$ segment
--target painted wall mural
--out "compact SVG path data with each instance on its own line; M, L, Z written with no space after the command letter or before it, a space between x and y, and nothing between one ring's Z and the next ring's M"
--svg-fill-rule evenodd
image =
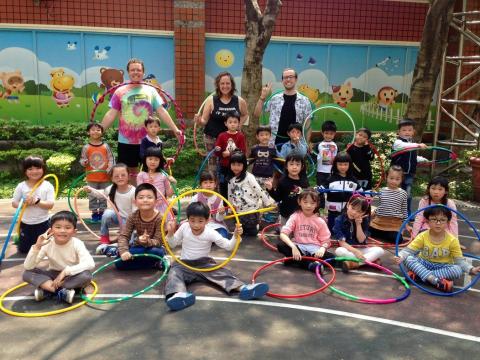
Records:
M109 88L123 82L126 77L125 66L130 57L139 57L145 62L146 76L145 81L160 86L174 96L174 59L173 38L163 37L72 32L0 30L0 118L26 120L32 123L45 125L69 122L86 122L89 118L95 100ZM98 121L108 109L107 101L97 111Z
M298 89L304 94L317 106L322 104L333 103L345 108L352 114L357 127L366 126L375 131L395 130L397 122L403 116L408 99L418 48L411 46L399 46L375 45L299 43L272 41L266 51L263 63L263 83L273 83L273 91L282 89L281 72L286 67L293 67L298 73ZM214 89L213 82L215 75L222 71L230 71L235 78L237 89L241 89L244 45L243 41L208 39L206 45L206 92L210 93ZM316 113L313 127L317 131L326 118L335 120L340 130L351 131L351 124L341 112L332 109ZM427 131L434 131L435 105L432 105ZM230 60L219 63L218 58L224 58L227 53L231 53Z

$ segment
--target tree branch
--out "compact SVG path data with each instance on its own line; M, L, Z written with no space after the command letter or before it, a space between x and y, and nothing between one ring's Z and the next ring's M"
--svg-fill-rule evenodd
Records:
M258 22L262 17L262 13L258 4L258 0L244 0L245 6L245 10L246 20L249 21L253 21Z

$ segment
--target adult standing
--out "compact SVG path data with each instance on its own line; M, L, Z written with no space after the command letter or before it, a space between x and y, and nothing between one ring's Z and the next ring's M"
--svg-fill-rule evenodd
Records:
M210 152L215 146L216 139L221 132L227 131L225 124L226 114L230 112L235 111L240 114L240 128L244 124L248 117L248 113L246 101L242 97L235 95L236 87L233 76L228 72L221 72L216 77L214 82L215 88L215 94L207 100L201 115L195 115L194 120L200 125L204 126L204 139L207 151ZM212 156L209 160L208 169L216 174L217 166L217 158Z
M290 68L285 68L282 73L282 83L284 87L284 91L273 96L268 103L265 111L270 113L270 124L272 131L272 137L271 141L274 142L277 149L280 149L281 145L289 140L287 133L290 124L295 123L303 123L312 110L311 104L308 98L297 91L296 86L298 76L295 70ZM261 94L254 111L254 115L257 117L261 115L263 106L272 89L271 82L262 88ZM308 142L309 135L305 136Z
M168 113L162 105L163 101L154 87L142 84L144 73L144 65L141 60L133 58L127 64L127 72L130 79L129 83L118 88L112 96L109 105L110 109L105 115L102 121L102 126L106 129L112 125L116 117L119 116L118 143L118 162L125 163L128 167L131 174L137 173L140 160L140 144L142 139L146 134L144 122L148 116L157 113L160 118L173 132L178 138L183 134L177 127Z

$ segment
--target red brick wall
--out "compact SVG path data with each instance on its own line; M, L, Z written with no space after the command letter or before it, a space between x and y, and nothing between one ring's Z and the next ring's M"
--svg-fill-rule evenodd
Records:
M424 21L428 8L428 4L424 3L372 0L284 0L275 28L274 36L350 39L360 39L394 41L419 41L422 33ZM208 0L206 4L206 32L240 34L244 33L244 2L240 0ZM265 0L259 0L263 12Z

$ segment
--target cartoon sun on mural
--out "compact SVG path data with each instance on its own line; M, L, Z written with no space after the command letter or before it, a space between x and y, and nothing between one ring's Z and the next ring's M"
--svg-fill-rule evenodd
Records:
M311 102L316 106L317 106L321 105L321 101L322 102L320 98L321 94L319 89L315 89L311 87L306 84L301 84L298 88L301 93L308 97Z
M353 96L353 89L351 83L352 82L346 82L345 84L341 85L332 85L332 89L333 93L332 92L333 101L338 105L345 108L346 107L348 103L350 103Z
M380 109L380 110L385 111L393 104L395 103L395 98L398 94L397 90L389 86L385 86L380 89L379 90L377 94L377 102Z
M25 86L24 85L24 79L20 70L16 70L12 72L0 72L0 79L4 88L4 92L0 91L0 98L3 98L12 103L19 103L19 99L18 94L24 91Z
M74 96L71 91L75 81L72 75L66 75L63 68L53 70L50 74L51 76L50 86L53 92L52 96L54 100L59 108L68 107L70 102Z
M230 50L226 49L220 49L215 55L215 61L218 66L223 68L227 68L233 65L235 59L234 55Z

